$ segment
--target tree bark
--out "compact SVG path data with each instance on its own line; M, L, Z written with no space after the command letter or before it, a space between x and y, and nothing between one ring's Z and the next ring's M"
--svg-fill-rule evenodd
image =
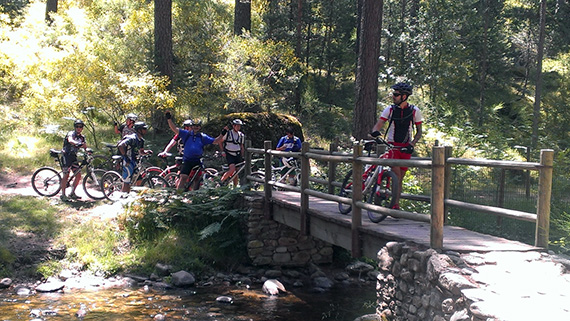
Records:
M58 0L47 0L46 2L45 21L49 24L51 24L53 22L51 16L52 13L56 13L58 8Z
M234 21L234 34L238 36L242 35L243 31L251 32L251 0L235 0Z
M154 0L154 55L155 65L158 72L163 76L167 77L169 81L168 89L172 91L173 83L173 55L172 32L172 0ZM156 109L152 116L152 125L158 133L168 130L164 116L161 110Z
M366 138L371 129L374 125L376 118L376 111L378 92L378 79L380 44L380 34L382 23L382 12L383 0L363 0L362 12L362 16L359 23L361 24L361 32L359 36L359 51L356 76L356 101L354 110L353 129L353 136L358 139Z
M536 150L538 142L538 129L540 117L541 102L542 80L542 63L544 51L545 28L546 10L546 0L541 0L540 7L540 28L538 45L537 60L537 74L536 81L535 98L533 112L533 122L532 129L531 146L532 150Z

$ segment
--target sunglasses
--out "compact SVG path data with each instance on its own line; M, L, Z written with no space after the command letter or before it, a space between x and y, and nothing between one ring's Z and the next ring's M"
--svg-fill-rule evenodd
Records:
M398 97L402 95L401 93L393 93L392 96L394 97Z
M84 126L78 125L79 126L75 126L75 128L84 128Z

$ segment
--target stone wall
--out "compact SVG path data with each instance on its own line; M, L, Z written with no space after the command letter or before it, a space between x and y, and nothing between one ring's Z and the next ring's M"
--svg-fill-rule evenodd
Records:
M299 231L271 220L264 219L264 197L253 195L246 195L244 200L249 211L248 226L248 243L247 248L252 264L260 266L264 265L277 266L304 266L308 263L313 263L317 264L326 263L331 263L333 256L333 250L331 245L322 241L309 236L301 235Z
M380 274L378 276L378 305L377 312L383 315L389 320L423 321L428 320L442 321L447 320L487 320L487 317L481 319L476 316L472 316L469 308L470 302L463 296L461 290L478 286L469 280L470 271L468 267L460 267L455 264L450 255L437 253L435 250L422 248L417 245L408 243L389 242L378 254Z

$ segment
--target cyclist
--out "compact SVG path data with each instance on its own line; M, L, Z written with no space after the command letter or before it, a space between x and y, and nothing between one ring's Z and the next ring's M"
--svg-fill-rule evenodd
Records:
M410 159L413 152L415 144L419 141L422 135L422 127L423 117L419 108L406 102L408 98L412 93L412 86L407 83L400 82L391 86L393 103L392 105L384 109L379 119L372 129L371 136L376 137L381 136L380 131L386 122L389 122L386 132L387 138L387 142L392 144L396 147L389 152L388 158L397 159ZM392 171L398 176L400 185L399 192L395 197L395 202L394 209L399 209L399 201L403 184L403 178L408 168L406 167L391 167ZM415 126L415 135L413 133Z
M223 138L220 142L219 145L222 152L222 156L225 156L229 167L228 171L225 172L221 179L222 183L232 176L236 170L236 164L237 164L243 161L245 136L240 130L243 123L240 119L234 119L232 122L232 129L228 130L227 126L222 129ZM234 187L238 185L238 178L236 175L233 180Z
M301 150L302 144L300 138L294 135L294 131L292 127L288 127L285 132L287 134L279 139L276 150L281 151L288 151L297 152ZM291 161L291 158L283 157L281 159L282 164L287 167L283 169L282 174L286 173L291 166L288 161ZM294 171L289 174L288 180L290 183L294 183L295 177Z
M166 155L173 146L177 144L178 155L181 156L183 155L184 145L184 143L180 138L179 134L176 134L170 141L163 151L157 155L160 157L166 157ZM191 130L191 126L193 122L193 121L189 119L183 122L183 129L189 131Z
M116 122L114 125L114 129L116 134L120 134L122 138L128 135L135 133L134 126L135 122L137 121L138 117L137 115L133 113L129 113L126 118L126 120L124 124L118 125Z
M169 127L175 134L179 135L184 145L183 157L183 161L177 188L178 191L182 191L184 188L187 180L192 169L196 166L202 165L201 158L203 154L203 150L206 145L214 144L218 144L222 137L221 133L218 137L214 138L206 134L201 132L202 121L198 119L192 121L191 126L191 130L181 129L177 127L172 120L172 115L168 110L165 114Z
M65 193L71 169L75 174L79 169L79 164L77 160L77 152L79 148L86 148L86 141L82 133L84 127L84 123L81 119L74 120L74 130L67 133L64 139L62 151L62 165L63 177L61 181L61 193L62 191L61 199L66 202L70 199L80 199L75 193L76 188L81 180L81 174L79 171L74 179L69 197Z
M152 150L144 150L144 137L147 133L148 127L144 122L141 121L134 123L133 129L135 133L124 136L122 140L117 145L119 153L123 156L123 169L122 173L123 183L122 192L129 193L131 186L131 181L136 165L136 160L138 155L152 154Z

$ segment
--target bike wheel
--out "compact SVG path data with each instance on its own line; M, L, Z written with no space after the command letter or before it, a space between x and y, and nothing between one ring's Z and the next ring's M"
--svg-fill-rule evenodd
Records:
M145 177L142 181L142 186L146 187L151 189L160 190L166 189L170 187L169 183L163 177L159 176L152 176L152 175L149 177Z
M100 200L105 198L101 185L102 178L106 171L101 169L93 169L90 173L88 172L85 176L83 180L83 188L87 196L95 200Z
M167 182L170 188L176 188L178 183L179 178L179 174L175 172L174 172L167 174L164 178Z
M112 161L109 157L101 155L94 155L92 160L91 163L93 167L93 168L97 169L108 170L112 170Z
M102 176L100 184L102 190L105 198L111 201L115 201L119 199L123 193L122 192L123 180L120 174L116 172L112 171L108 171Z
M255 181L252 181L250 182L251 190L260 191L264 190L264 183L259 182ZM262 180L265 180L265 175L261 173L257 172L256 173L252 173L251 176L258 178Z
M160 176L164 170L159 167L153 166L152 166L145 169L145 177L148 176L148 177L155 176Z
M50 197L58 194L61 188L61 177L59 173L54 168L48 167L42 167L34 172L31 179L32 186L35 192L42 196L46 196Z
M394 172L388 170L383 172L379 183L377 182L372 189L367 201L368 203L384 207L391 208L395 205L395 197L399 190L399 180L397 176ZM368 211L368 216L370 220L375 223L383 221L387 216L385 215L376 213L372 211Z
M352 174L352 170L350 170L346 175L342 183L342 185L340 191L338 195L342 197L352 198L352 187L353 183ZM352 205L339 202L338 204L339 212L346 215L346 214L350 213L352 209Z

